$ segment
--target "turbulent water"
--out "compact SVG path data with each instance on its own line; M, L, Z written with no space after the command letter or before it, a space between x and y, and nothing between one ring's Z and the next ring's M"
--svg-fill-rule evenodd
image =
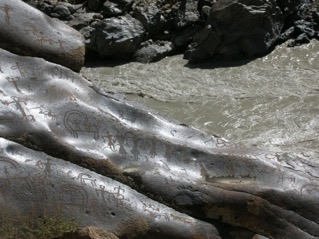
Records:
M309 44L293 48L279 46L271 53L265 57L246 62L237 62L232 64L209 62L196 66L187 66L187 61L180 55L169 57L159 62L149 64L131 63L114 66L87 67L82 70L82 74L89 78L98 86L106 91L126 94L126 98L136 101L156 110L166 117L173 118L200 129L210 134L219 135L236 142L240 142L247 146L255 145L261 148L268 148L272 150L281 150L298 153L302 153L315 159L319 159L319 41L314 41Z

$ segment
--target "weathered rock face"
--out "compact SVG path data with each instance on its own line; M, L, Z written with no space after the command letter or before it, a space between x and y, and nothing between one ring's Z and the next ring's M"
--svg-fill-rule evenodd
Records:
M151 38L158 37L160 37L157 35L163 34L164 28L165 30L166 21L162 14L160 10L156 5L152 4L149 5L144 7L135 7L133 17L140 21L141 22Z
M95 13L77 13L72 16L75 17L71 20L67 22L68 25L78 30L85 29L85 27L88 27L97 20L101 20L103 18L101 14ZM87 39L89 38L85 36L85 34L82 35ZM92 30L93 32L93 28L90 27Z
M197 23L199 20L199 13L197 9L197 1L189 0L182 0L180 4L179 11L177 11L177 15L175 19L175 24L178 30L178 28L180 28L185 27L185 26Z
M139 46L139 47L132 58L139 62L146 63L158 61L158 60L163 58L163 56L166 56L174 53L174 45L170 42L160 41L154 42L151 40L144 42Z
M276 5L275 0L268 1L264 0L257 0L247 1L241 0L225 1L219 1L212 6L207 22L207 27L195 35L194 40L198 47L193 50L189 57L191 62L200 62L214 55L220 55L224 57L249 56L247 57L259 56L266 53L274 44L278 38L284 23L284 20L280 8Z
M116 181L57 158L52 157L44 153L32 150L4 139L0 137L0 163L1 167L0 198L1 206L0 221L8 220L5 215L9 214L14 216L15 223L22 223L44 217L48 215L55 215L62 212L65 217L74 219L82 225L94 225L122 238L141 238L153 238L152 235L158 235L154 238L190 238L198 236L202 238L220 238L212 225L204 223L171 209L148 198L126 186Z
M94 29L91 34L90 44L91 44L93 50L97 52L100 56L105 57L122 60L129 59L136 50L142 41L145 33L145 30L140 22L129 15L124 16L104 19L94 24Z
M254 148L249 149L229 142L221 137L211 136L186 125L167 120L141 106L100 91L80 75L67 68L36 57L19 56L0 48L0 205L0 224L9 211L16 223L60 212L65 216L77 220L82 226L91 225L97 226L121 238L181 238L240 239L263 238L256 233L271 238L289 239L294 238L313 239L319 237L319 182L318 163L293 155L264 151ZM26 12L20 10L21 17Z
M194 62L202 61L207 58L220 57L232 58L257 56L265 53L276 45L291 39L297 40L288 46L303 44L314 38L319 39L319 22L316 2L305 0L273 0L269 1L261 0L240 1L236 0L195 0L178 0L174 1L166 0L157 1L127 0L98 0L61 2L56 0L39 0L37 4L30 0L26 0L50 16L62 20L82 33L85 37L87 49L92 50L99 54L97 43L108 45L110 41L106 36L106 42L102 43L103 37L96 42L91 39L95 24L99 25L101 20L116 17L125 17L129 15L141 22L145 30L142 42L150 46L149 40L155 42L159 40L170 41L180 51L184 51L188 48L184 55ZM115 21L111 20L114 27L103 30L103 35L112 35L114 30L115 34L120 32L122 21ZM131 24L130 29L134 32L139 32L140 24ZM127 34L117 36L118 41L126 41ZM105 58L114 59L114 54L104 56ZM148 51L151 55L145 58L155 59L152 55L153 51ZM160 57L164 57L171 53L163 53ZM126 60L130 57L126 56L123 58L118 60ZM134 60L145 59L144 58L133 58ZM296 27L295 22L300 22ZM151 48L157 48L156 44ZM140 48L134 47L135 51ZM116 43L113 47L117 47ZM133 56L135 52L129 56Z
M56 63L64 65L75 71L79 71L84 63L84 59L85 49L84 40L81 34L70 27L57 20L51 18L34 8L21 1L2 0L0 3L0 27L1 31L0 40L0 47L19 54L26 55L30 55L40 57Z
M134 2L134 0L107 0L109 1L105 1L102 7L101 6L102 14L106 17L111 17L123 14L127 12L132 6Z
M171 210L156 202L162 202L197 218L216 220L274 238L291 238L292 234L299 238L314 238L319 236L318 173L316 164L276 153L238 147L221 138L213 137L187 126L168 121L144 109L110 95L102 93L80 76L66 68L36 58L22 57L1 50L1 112L0 136L45 153L36 152L4 140L2 144L2 158L9 158L16 167L3 166L2 182L12 184L19 177L30 179L25 180L13 187L4 187L4 198L10 209L10 203L20 210L29 211L28 207L39 203L39 198L44 205L37 209L46 208L48 202L43 199L45 195L67 211L72 207L79 208L69 215L75 218L82 209L86 213L83 222L88 222L97 217L95 224L109 230L127 218L139 215L149 221L159 220L158 213L163 216L163 235L172 231L175 238L189 238L197 233L192 228L199 222L189 217L179 225L173 224L175 211L168 211L170 228L166 226L165 210ZM218 238L217 232L205 233L212 229L206 228L203 238ZM151 201L142 195L131 192L130 187L150 196L156 201ZM103 219L92 212L91 200L97 204L95 211L102 212ZM104 210L117 210L118 222ZM58 158L73 162L82 168L63 161ZM32 190L32 197L22 189ZM73 197L68 190L75 190ZM84 190L81 197L75 195ZM187 225L188 231L180 226ZM98 176L93 171L106 176ZM124 206L117 209L118 203ZM149 234L155 231L151 228ZM26 206L25 201L31 202ZM117 195L114 199L112 193ZM105 201L109 206L105 207Z

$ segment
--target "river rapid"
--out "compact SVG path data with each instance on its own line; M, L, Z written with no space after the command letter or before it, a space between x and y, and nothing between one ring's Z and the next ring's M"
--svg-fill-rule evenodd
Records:
M109 63L92 64L84 67L81 73L88 78L97 86L106 91L124 94L127 99L140 103L158 111L163 116L177 120L202 130L210 134L222 136L231 141L245 145L278 151L286 151L293 153L301 154L319 161L319 41L313 41L310 43L299 47L289 48L283 45L279 46L267 56L249 61L245 61L230 63L213 61L194 66L188 66L186 61L179 55L168 57L156 63L145 64L134 62L118 65L113 65Z

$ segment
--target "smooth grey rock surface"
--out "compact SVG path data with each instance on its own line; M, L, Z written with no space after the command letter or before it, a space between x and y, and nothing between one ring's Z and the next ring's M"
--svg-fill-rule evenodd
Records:
M45 214L53 215L58 211L67 217L76 219L82 226L94 224L122 238L175 238L248 239L261 237L289 239L293 238L314 239L319 237L319 164L306 156L260 150L231 143L220 137L212 136L184 124L166 119L140 105L122 99L110 93L102 92L80 75L65 67L36 57L22 56L0 49L0 201L1 205L0 216L13 215L16 223L41 217ZM211 28L207 27L206 32L195 39L199 43L206 40L205 35L209 36ZM7 18L0 18L1 27L10 28L2 22L12 20ZM29 12L16 9L22 17Z
M220 238L212 225L197 220L171 209L148 198L127 186L116 181L63 160L52 157L44 153L35 151L4 139L0 137L0 180L0 200L2 207L0 214L0 221L9 220L3 216L7 214L14 215L15 223L21 224L25 221L31 221L51 215L53 216L63 213L63 217L75 220L82 226L94 225L117 235L121 238L126 238L131 234L131 238L183 238L187 239L197 236L204 238Z
M38 10L19 0L15 1L9 0L2 0L0 3L0 27L1 31L0 40L0 47L18 54L37 56L65 66L75 71L80 71L80 70L84 63L85 48L83 36L79 32L59 21L51 18Z
M203 220L212 219L234 226L238 226L259 234L275 238L290 238L292 234L299 238L315 238L319 236L319 205L317 201L319 196L318 167L316 163L305 159L274 152L267 152L253 148L249 149L233 144L222 138L208 135L191 127L164 119L144 108L122 100L112 95L101 92L79 75L66 68L36 58L16 56L1 49L0 63L1 67L0 136L42 152L49 156L71 162L123 183L159 202ZM89 174L87 170L74 166L76 172L81 173ZM66 166L66 172L73 171L73 166ZM15 155L17 150L6 150ZM23 193L24 184L19 190ZM49 163L44 159L43 164ZM111 183L111 190L115 188ZM38 158L32 155L31 159ZM36 173L33 167L31 172Z

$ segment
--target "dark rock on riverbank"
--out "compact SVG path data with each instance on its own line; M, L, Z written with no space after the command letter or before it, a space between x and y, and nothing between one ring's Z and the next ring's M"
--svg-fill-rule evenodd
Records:
M177 12L175 19L175 25L177 29L193 24L197 23L199 20L199 13L197 9L197 1L189 0L181 0L179 9Z
M212 136L184 124L168 120L141 106L101 91L80 75L68 68L36 57L21 56L0 48L0 204L0 223L10 221L22 223L58 213L77 222L82 226L97 226L121 238L157 238L248 239L261 237L289 239L293 238L314 239L319 237L319 166L317 162L304 156L290 155L286 153L266 151L234 144L218 136ZM26 20L29 6L9 1L0 2L0 9L8 9ZM16 32L7 30L14 26L2 22L10 21L4 11L0 11L0 31L6 30L12 39ZM125 19L121 16L98 21L87 27L104 24L100 29L107 29L106 21L138 21L129 16ZM37 30L43 22L33 22ZM19 34L18 42L26 40ZM51 45L45 45L43 51L50 49ZM31 42L26 42L26 47L33 46ZM64 56L57 48L57 54ZM207 28L208 36L212 29ZM73 43L72 38L67 44Z
M150 38L160 38L160 35L164 33L163 32L166 27L166 23L167 23L160 10L155 4L150 4L150 5L142 7L137 6L134 10L133 14L133 18L134 17L142 23Z
M170 42L161 41L153 42L152 40L148 40L150 41L143 42L136 51L133 57L133 59L139 62L146 63L153 62L157 61L161 59L165 56L173 54L175 49L173 44Z
M106 18L120 15L125 13L129 11L131 8L134 2L134 0L109 0L104 2L101 8L101 11L102 13Z
M252 1L236 0L234 1L218 1L211 9L210 14L206 23L206 28L197 34L196 48L190 53L189 58L190 62L201 62L215 55L230 58L245 56L250 57L259 56L266 53L269 48L276 42L284 23L283 17L280 10L273 1L266 1L260 0Z
M100 56L112 59L125 60L129 60L141 43L144 37L145 31L141 23L137 20L129 15L112 18L107 18L97 22L91 25L93 29L90 36L90 49L98 53Z
M174 1L163 0L159 1L145 1L132 0L110 1L92 0L73 5L69 3L62 3L56 0L40 0L36 6L49 15L65 21L71 26L80 31L85 36L87 49L99 55L109 59L128 60L135 60L145 62L145 58L158 60L172 53L169 51L163 51L155 57L151 55L146 57L147 52L153 54L153 50L144 50L143 57L132 57L139 54L136 50L145 49L145 45L150 49L158 49L158 40L170 41L174 48L186 51L184 56L192 62L201 62L206 59L216 57L229 58L256 57L267 53L276 45L291 39L297 39L290 46L305 43L314 38L319 38L319 34L316 2L312 2L307 0L289 1L273 0L269 1L263 0L244 1L236 0L218 0L190 1L186 0ZM131 36L127 36L127 27L122 27L123 22L115 19L119 17L125 19L130 15L135 18L143 25L145 32L137 39L132 40ZM95 28L104 24L99 22L112 23L112 27L104 27L103 32L97 41L91 39ZM132 32L140 32L140 24L126 24ZM108 39L112 35L117 36L115 41ZM131 39L134 43L129 45L126 39ZM124 51L123 44L114 43L126 42ZM143 46L138 46L143 42ZM111 47L106 47L109 43Z
M112 1L97 0L79 1L75 4L63 3L56 0L41 0L36 4L32 3L51 17L59 18L82 33L86 39L88 49L105 58L111 59L115 56L113 52L121 52L123 44L111 44L112 48L101 49L101 45L107 46L111 40L106 36L103 43L104 35L117 35L117 42L125 42L127 38L127 27L121 28L122 21L117 21L116 17L126 18L130 15L141 23L145 30L145 34L137 41L121 54L117 55L116 59L123 60L134 60L146 62L144 58L137 58L132 56L139 55L136 50L144 47L138 45L143 43L154 49L158 48L157 42L162 40L171 42L174 48L181 50L186 50L185 55L191 62L201 62L206 59L215 57L232 58L254 57L266 54L276 45L291 39L297 40L292 45L297 45L319 37L317 3L309 0L284 1L280 0L254 0L250 1L232 0L201 0L197 1L183 0L171 1L167 0L155 1L130 0ZM104 28L102 36L97 42L91 39L91 33L96 26L103 25L100 21L112 22L113 27ZM139 24L128 24L131 32L140 32ZM171 54L171 52L162 52L161 57ZM161 58L150 56L146 58L159 60ZM149 46L154 43L154 47ZM110 55L106 51L111 51Z

